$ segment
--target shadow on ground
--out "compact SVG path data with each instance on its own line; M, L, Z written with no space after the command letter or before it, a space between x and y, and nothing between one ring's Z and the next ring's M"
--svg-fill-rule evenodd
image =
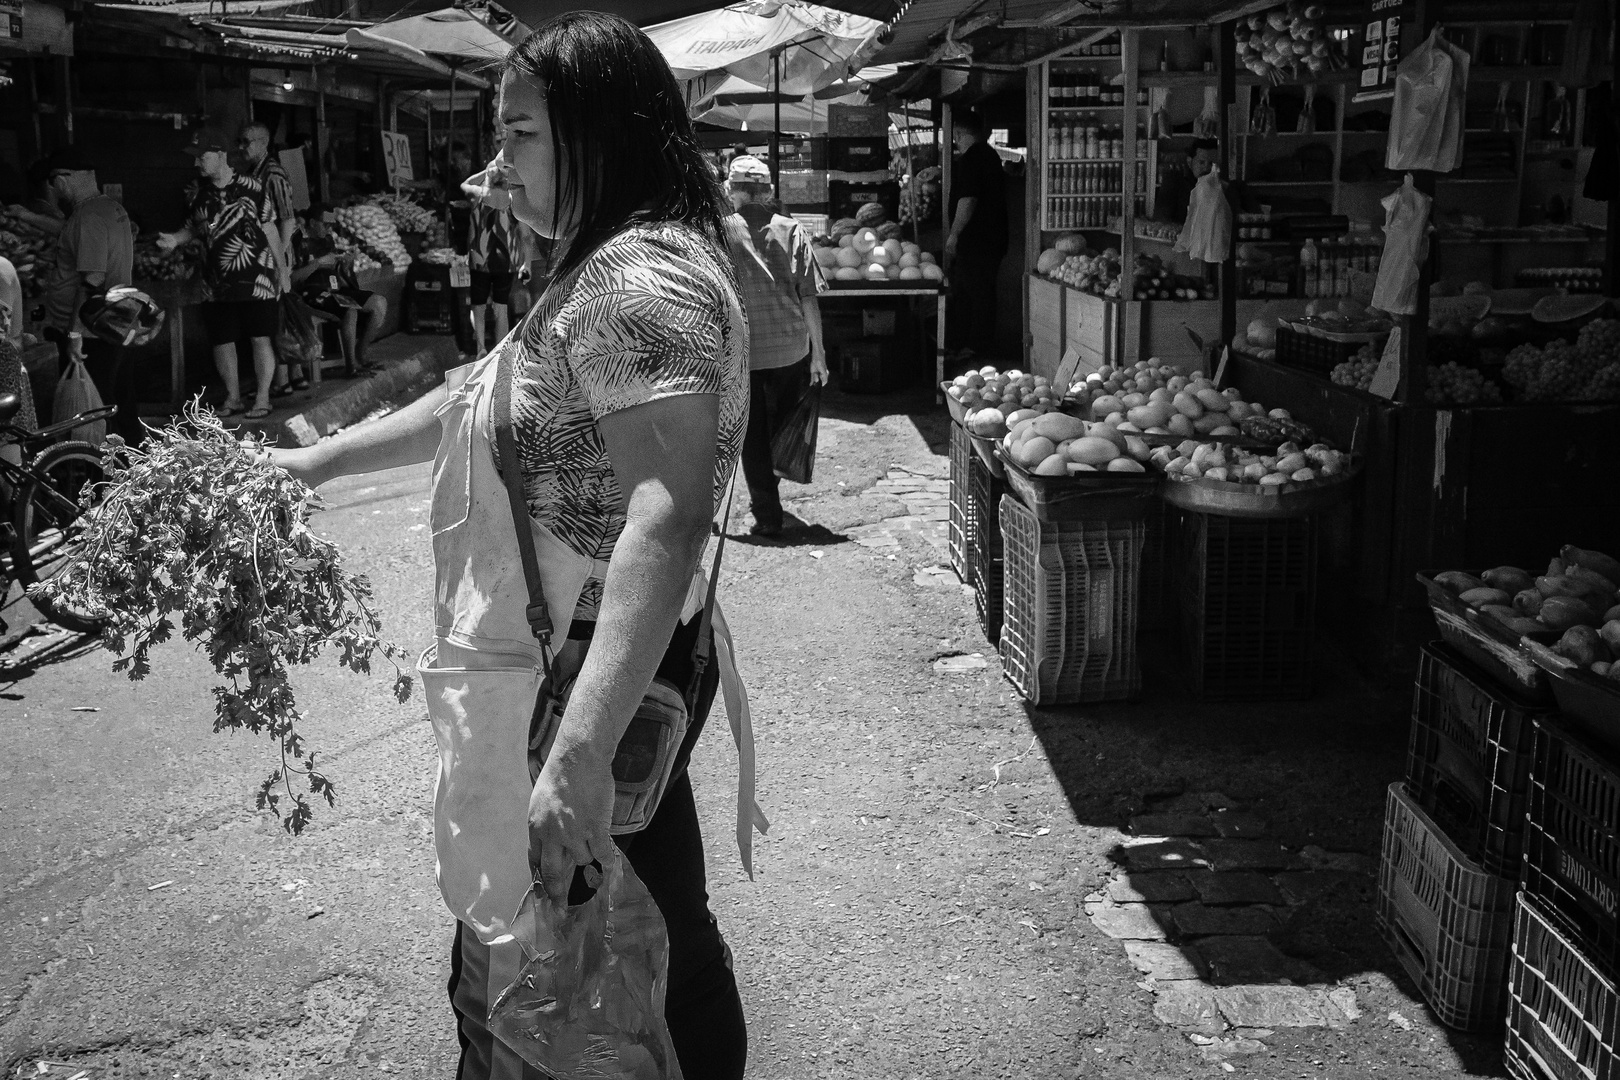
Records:
M1193 969L1158 973L1161 980L1198 976L1192 983L1161 983L1161 1019L1190 1031L1198 1031L1198 1010L1178 1010L1163 989L1182 985L1206 994L1237 986L1330 987L1373 971L1389 977L1415 998L1422 998L1379 933L1375 912L1386 786L1403 776L1408 725L1335 653L1323 657L1311 699L1279 702L1202 702L1187 690L1173 649L1155 647L1171 635L1143 631L1143 696L1136 702L1025 709L1076 820L1130 835L1111 852L1115 879L1085 905L1095 924L1134 955L1185 957ZM1500 1037L1447 1031L1446 1036L1470 1075L1503 1076ZM1224 1029L1217 1013L1208 1034L1217 1037ZM1224 1031L1241 1035L1243 1026L1234 1019Z

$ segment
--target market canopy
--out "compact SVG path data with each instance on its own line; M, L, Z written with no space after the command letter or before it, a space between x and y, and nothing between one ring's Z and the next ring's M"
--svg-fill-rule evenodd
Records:
M402 45L421 53L445 59L455 65L466 62L495 63L503 60L515 44L469 12L448 7L443 10L380 23L364 29L350 28L344 36L351 45Z
M694 119L719 126L760 131L770 131L780 118L781 130L816 135L825 134L829 105L866 105L871 86L879 80L892 77L898 70L891 66L867 67L854 75L807 95L778 94L762 90L733 75L714 89L711 96L698 103Z
M566 0L504 0L502 5L531 27L561 13L586 7L619 15L642 27L649 27L710 11L716 6L714 0L596 0L583 4ZM906 7L906 0L830 0L822 5L845 13L882 22L892 20Z
M814 92L848 77L865 65L866 59L879 48L884 23L800 0L756 0L649 27L646 31L663 53L678 79L688 84L688 102L702 101L733 76L757 88L798 96Z

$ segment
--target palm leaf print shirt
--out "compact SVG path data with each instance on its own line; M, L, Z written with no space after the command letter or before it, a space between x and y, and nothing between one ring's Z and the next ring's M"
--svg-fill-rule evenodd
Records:
M274 208L262 185L255 179L238 175L222 188L206 180L197 185L189 200L188 226L194 238L201 242L204 252L204 277L214 301L238 301L276 298L278 294L277 271L263 224L274 222Z
M686 394L713 394L719 399L719 424L713 497L716 509L731 481L743 438L748 406L748 327L727 253L698 230L678 222L631 226L603 244L578 267L552 284L536 307L500 347L517 349L512 402L514 428L530 513L578 555L607 561L625 524L621 493L596 423L600 417L655 400Z

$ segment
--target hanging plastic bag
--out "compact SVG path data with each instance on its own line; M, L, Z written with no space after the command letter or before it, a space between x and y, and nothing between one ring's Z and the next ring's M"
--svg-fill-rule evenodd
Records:
M82 356L73 355L67 369L60 377L55 389L52 406L52 418L59 422L84 412L102 408L104 403L85 366ZM83 440L99 446L105 439L107 432L106 420L97 420L73 427L63 438Z
M647 889L616 850L587 901L572 907L558 903L535 889L526 895L512 923L510 936L523 950L524 964L490 1009L489 1026L492 1032L529 1064L558 1080L683 1080L664 1019L669 947L664 920Z
M1461 163L1469 54L1446 40L1437 26L1426 40L1398 65L1385 165L1392 170L1421 169L1448 173Z
M1230 207L1220 180L1220 167L1214 167L1195 184L1190 196L1187 217L1174 245L1175 250L1185 252L1190 258L1208 263L1223 263L1230 253L1232 220Z
M1169 112L1170 87L1149 87L1150 127L1155 138L1173 138L1173 126Z
M294 365L300 364L313 365L321 363L324 355L324 348L320 333L310 308L302 298L293 293L284 293L279 301L280 311L279 328L274 342L277 353L283 363Z
M781 428L773 437L771 447L774 472L781 478L800 484L809 484L812 479L816 450L820 410L821 386L812 383L783 420Z
M1402 186L1381 201L1386 213L1384 246L1370 306L1392 314L1414 314L1421 265L1427 256L1427 229L1432 199L1415 188L1411 174L1407 174Z

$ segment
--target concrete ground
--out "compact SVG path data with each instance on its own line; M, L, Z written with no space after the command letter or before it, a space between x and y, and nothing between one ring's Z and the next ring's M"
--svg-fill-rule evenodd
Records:
M1402 772L1406 730L1325 650L1315 698L1271 705L1200 705L1183 692L1172 637L1144 631L1145 696L1137 703L1036 709L1021 702L978 626L972 600L944 566L945 416L923 395L860 399L828 394L814 484L784 487L798 525L779 541L753 541L738 511L722 591L755 709L763 804L773 828L756 846L756 880L742 874L731 839L734 756L727 739L706 736L692 765L707 839L712 905L734 950L751 1032L750 1076L771 1080L880 1078L1503 1076L1497 1039L1457 1035L1436 1023L1378 935L1372 913L1385 790ZM252 809L252 792L270 761L261 742L211 735L210 671L183 643L154 652L154 674L138 684L110 672L111 655L48 632L14 640L0 660L0 716L10 729L13 765L0 779L0 926L0 1068L13 1077L452 1077L457 1052L444 992L451 924L433 885L429 803L435 750L420 699L395 705L384 674L362 679L322 664L296 676L308 736L338 787L338 803L296 839ZM410 650L425 645L430 582L425 465L332 484L318 525L373 582L391 633Z

